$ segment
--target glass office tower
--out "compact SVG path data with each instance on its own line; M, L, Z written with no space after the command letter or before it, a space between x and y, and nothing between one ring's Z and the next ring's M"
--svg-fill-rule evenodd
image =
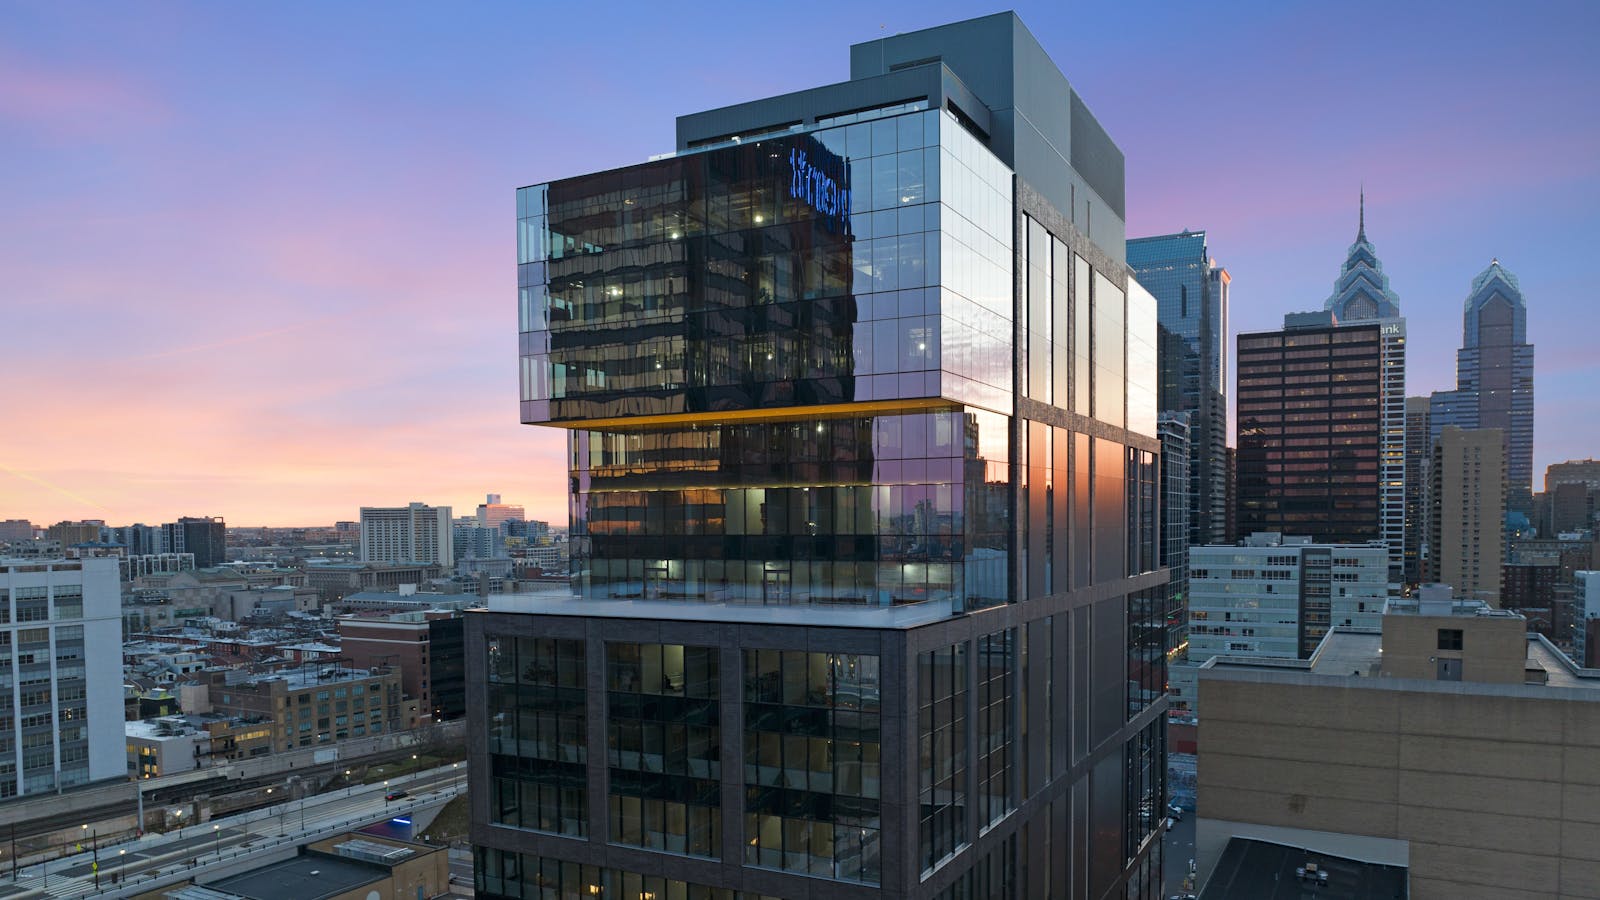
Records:
M1219 544L1225 540L1227 505L1225 468L1228 421L1228 293L1232 277L1209 256L1204 230L1127 240L1128 263L1136 279L1158 299L1159 410L1164 413L1188 413L1190 456L1189 545Z
M1506 511L1526 516L1532 513L1532 457L1534 418L1534 347L1526 341L1527 308L1517 278L1496 259L1474 278L1463 308L1463 343L1457 358L1457 389L1432 394L1429 429L1435 442L1444 427L1453 425L1466 429L1497 428L1506 436Z
M1166 570L1159 568L1154 304L1123 265L1123 156L1020 21L1007 13L853 46L851 81L679 118L677 152L648 163L518 190L522 421L568 429L573 582L570 596L500 595L468 623L470 738L478 890L483 897L1154 897L1160 892L1158 818L1163 804Z

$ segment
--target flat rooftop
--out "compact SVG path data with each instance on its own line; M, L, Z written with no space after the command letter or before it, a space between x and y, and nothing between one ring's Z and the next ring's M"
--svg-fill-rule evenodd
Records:
M735 624L787 625L876 629L910 629L948 618L952 615L950 603L937 601L893 606L806 605L771 605L716 602L653 600L585 600L572 596L563 584L563 591L489 595L488 612L544 615L708 622Z
M265 673L253 674L236 682L227 682L220 690L243 684L254 684L279 680L286 681L289 689L298 689L359 681L382 677L382 673L376 674L364 669L311 669L289 668Z
M1314 678L1364 678L1362 686L1378 689L1431 690L1536 697L1563 697L1593 701L1600 700L1600 669L1581 668L1540 634L1527 634L1527 665L1545 671L1545 683L1511 684L1466 681L1454 682L1379 677L1383 638L1379 629L1337 626L1330 630L1309 660L1231 656L1218 656L1199 667L1211 676L1242 680L1280 681L1287 678L1305 683Z
M322 855L302 855L291 859L272 864L206 885L209 889L244 900L321 900L343 894L363 886L386 880L388 871L375 866Z
M1408 897L1407 869L1369 863L1257 840L1235 837L1230 839L1200 896L1200 900L1302 900L1309 897L1318 900L1385 900ZM1306 880L1296 871L1313 865L1329 874L1326 885Z

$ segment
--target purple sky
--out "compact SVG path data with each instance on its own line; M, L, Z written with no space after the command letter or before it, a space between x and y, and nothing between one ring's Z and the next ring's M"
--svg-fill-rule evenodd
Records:
M0 411L0 518L103 518L118 524L214 513L236 524L311 524L355 517L358 505L427 501L467 509L492 490L558 523L565 519L562 435L516 424L514 187L632 162L671 148L674 115L848 78L849 43L995 11L956 3L671 4L11 4L0 8ZM1522 280L1537 357L1536 488L1548 462L1600 452L1596 311L1591 304L1600 213L1600 9L1592 3L1481 4L1277 3L1023 3L1017 9L1128 156L1129 235L1207 228L1214 255L1232 271L1234 330L1274 328L1286 311L1321 307L1355 231L1357 187L1366 182L1369 231L1410 322L1409 393L1450 387L1469 280L1496 255Z

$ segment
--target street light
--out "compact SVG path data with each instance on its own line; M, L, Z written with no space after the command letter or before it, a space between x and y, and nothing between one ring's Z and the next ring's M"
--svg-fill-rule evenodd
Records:
M214 823L213 828L215 839L215 851L220 860L220 825Z
M92 856L92 870L96 891L99 887L98 854L97 841L97 829L90 833L88 823L81 826L82 831L89 832L91 836Z
M118 870L113 880L113 884L121 880L119 879L124 875L126 862L125 861L126 848L119 849L119 861Z

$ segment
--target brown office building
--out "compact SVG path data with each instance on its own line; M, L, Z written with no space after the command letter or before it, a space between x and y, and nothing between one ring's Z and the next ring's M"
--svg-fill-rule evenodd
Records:
M337 621L342 655L354 665L361 667L395 665L401 674L401 683L407 698L415 701L416 721L406 724L412 727L460 717L465 714L463 646L464 642L463 621L456 612L401 612L343 616Z
M204 672L208 683L209 711L241 718L247 723L260 723L271 730L270 747L262 745L250 756L316 746L341 740L391 733L408 728L398 669L354 669L331 665L311 665L253 674L238 670Z
M1364 542L1384 538L1380 476L1384 398L1383 328L1392 326L1376 321L1337 326L1326 313L1291 315L1282 331L1239 335L1237 359L1237 533L1273 532L1308 536L1315 544Z

